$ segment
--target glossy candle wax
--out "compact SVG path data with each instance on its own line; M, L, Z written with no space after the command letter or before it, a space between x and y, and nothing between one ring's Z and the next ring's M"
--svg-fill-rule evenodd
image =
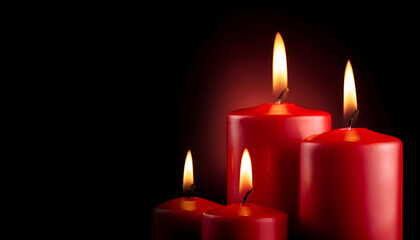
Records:
M303 231L312 239L338 239L342 240L361 239L402 240L402 190L403 172L402 143L399 139L362 128L353 128L351 129L340 129L303 139L301 146L300 169L300 221Z
M277 210L253 204L247 204L244 205L240 204L233 204L205 212L203 216L203 221L202 240L218 240L222 239L237 240L287 240L288 222L287 214Z
M239 176L241 155L244 148L248 148L251 154L254 180L254 193L250 195L248 202L260 204L283 211L289 215L291 230L296 232L298 217L299 191L299 146L302 139L308 136L325 132L331 130L331 117L329 113L322 111L303 108L291 103L283 104L264 104L256 107L234 111L228 114L227 120L227 203L234 203L241 202L244 196L239 190Z
M202 198L194 197L189 198L177 198L155 206L153 210L153 215L152 240L187 239L200 239L201 231L201 223L203 212L215 208L222 207L222 205L216 203Z

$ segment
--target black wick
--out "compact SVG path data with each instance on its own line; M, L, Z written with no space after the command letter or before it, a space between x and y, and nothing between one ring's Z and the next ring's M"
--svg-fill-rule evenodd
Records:
M283 90L280 94L276 101L276 103L280 103L286 99L283 99L283 97L285 98L287 92L289 92L289 88L287 88Z
M247 198L249 195L253 190L253 188L251 188L245 195L243 200L242 205L244 205L247 199Z
M355 121L359 113L359 111L357 108L352 114L349 120L348 127L349 128L351 128Z
M189 190L187 192L187 198L190 199L192 195L195 188L195 184L191 184Z

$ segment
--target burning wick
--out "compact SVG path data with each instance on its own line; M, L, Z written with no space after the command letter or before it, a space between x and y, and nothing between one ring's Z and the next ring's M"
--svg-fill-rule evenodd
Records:
M242 205L245 205L245 203L250 193L252 193L253 189L252 187L245 195L243 201L242 200Z
M283 90L280 94L276 101L276 104L281 104L283 100L284 101L286 99L287 95L288 94L285 94L289 92L289 88L287 88Z
M352 126L356 120L358 116L359 112L359 111L360 110L356 109L351 116L349 120L348 127L349 130L350 128L351 130Z
M189 200L191 197L195 189L195 184L191 184L189 190L187 192L187 199Z

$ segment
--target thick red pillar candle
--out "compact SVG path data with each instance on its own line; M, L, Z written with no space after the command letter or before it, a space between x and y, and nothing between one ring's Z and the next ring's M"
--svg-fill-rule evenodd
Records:
M204 213L203 221L202 240L218 240L222 239L237 240L287 240L288 236L288 217L286 213L259 205L245 203L247 198L254 189L253 180L255 178L250 156L249 152L246 148L241 156L239 183L238 185L240 194L244 194L244 198L241 204L233 204L220 208L208 211Z
M222 239L237 240L288 240L287 231L287 214L277 210L253 204L232 204L224 207L211 210L204 213L203 221L202 240L218 240Z
M191 151L188 151L185 161L183 180L183 191L188 197L177 198L163 203L154 207L153 209L152 234L152 239L155 240L192 239L196 240L200 239L201 233L201 224L203 212L215 208L222 207L222 205L212 202L208 200L196 197L190 197L194 188L194 181L192 157Z
M338 129L304 139L301 144L300 155L300 219L301 229L311 239L334 240L366 239L379 240L402 240L402 235L403 173L402 142L397 138L362 128L351 128L358 113L355 83L351 62L347 61L344 78L343 107L345 120L349 120L348 128Z
M402 214L403 172L402 143L399 139L362 128L344 128L306 138L301 145L300 170L300 223L303 231L313 239L333 239L346 240L363 239L396 240L402 239Z
M227 119L227 203L234 203L241 202L243 195L239 195L239 177L241 154L244 148L248 148L253 160L254 192L249 198L249 203L256 203L283 211L289 215L291 230L295 231L298 220L299 190L299 146L302 139L313 134L317 134L331 130L331 117L329 113L322 111L303 108L291 103L283 104L264 104L256 107L235 111L228 114Z
M222 205L216 203L208 200L196 197L187 198L187 197L173 199L154 207L153 212L153 216L152 239L155 240L192 239L200 239L201 233L201 224L203 212L216 208L222 207Z

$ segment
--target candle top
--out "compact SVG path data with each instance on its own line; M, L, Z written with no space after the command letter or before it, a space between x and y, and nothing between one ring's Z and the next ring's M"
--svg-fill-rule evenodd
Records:
M282 104L264 104L254 107L237 110L229 113L229 115L248 116L265 116L269 115L278 116L330 116L330 114L324 111L305 108L299 106L292 103L286 103Z
M158 205L153 208L157 211L170 211L174 212L179 211L187 211L204 212L208 210L220 207L224 206L223 205L201 198L197 197L185 198L187 197L183 197L179 198L173 199Z
M308 137L303 140L303 142L318 143L328 143L349 142L353 142L357 143L368 144L386 142L402 142L397 138L384 134L372 131L365 128L339 128L341 129L336 129L332 131L323 133L318 135L313 135Z
M274 209L255 204L247 203L243 205L241 204L232 204L219 208L218 208L205 212L204 215L209 218L220 218L218 217L227 218L235 218L240 217L256 219L261 219L275 217L283 218L287 220L288 216L287 214L281 211Z

